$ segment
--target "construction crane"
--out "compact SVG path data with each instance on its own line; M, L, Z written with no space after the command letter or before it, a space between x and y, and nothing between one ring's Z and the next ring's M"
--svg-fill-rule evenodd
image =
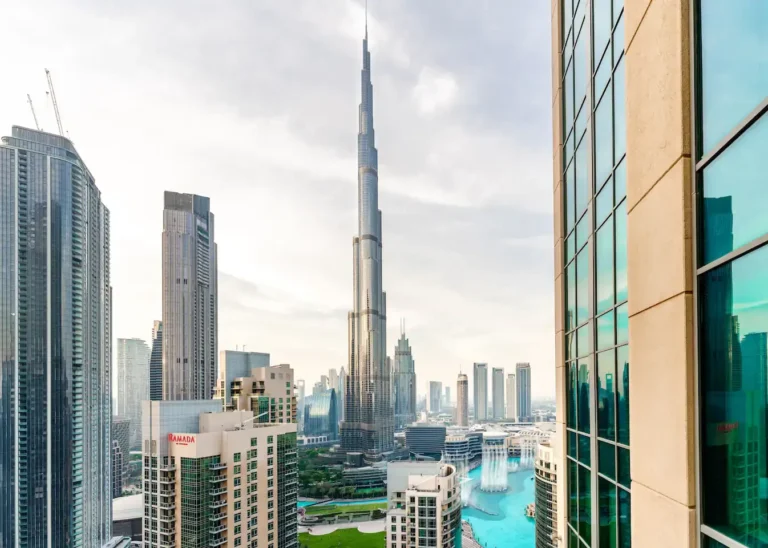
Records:
M61 136L64 136L64 132L63 127L60 116L53 85L51 74L49 70L45 69L46 74L52 102L57 123L59 132Z
M36 128L39 131L41 131L35 111L31 97L29 94L27 94L28 102L32 113Z

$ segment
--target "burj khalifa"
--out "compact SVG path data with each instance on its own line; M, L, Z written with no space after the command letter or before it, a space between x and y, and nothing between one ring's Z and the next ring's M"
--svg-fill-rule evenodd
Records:
M349 355L349 368L345 390L345 419L341 426L342 450L363 452L367 460L379 460L384 452L393 450L394 436L394 415L390 399L390 376L386 356L386 294L383 290L382 273L382 214L378 207L378 162L373 123L373 94L368 46L367 23L363 43L363 67L361 73L361 103L359 108L358 161L358 235L353 238L353 308L348 315Z

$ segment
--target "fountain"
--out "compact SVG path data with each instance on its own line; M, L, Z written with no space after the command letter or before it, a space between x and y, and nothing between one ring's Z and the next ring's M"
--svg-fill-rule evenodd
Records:
M508 458L507 449L505 442L506 437L506 433L485 433L483 441L482 458L481 490L489 492L495 492L506 491L508 486L508 480L507 476L508 472L507 462Z

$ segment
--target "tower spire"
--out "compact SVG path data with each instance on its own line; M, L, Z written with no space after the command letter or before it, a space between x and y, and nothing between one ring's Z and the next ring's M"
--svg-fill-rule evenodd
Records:
M368 0L365 0L365 38L367 41L368 37L368 31L367 16L367 12Z

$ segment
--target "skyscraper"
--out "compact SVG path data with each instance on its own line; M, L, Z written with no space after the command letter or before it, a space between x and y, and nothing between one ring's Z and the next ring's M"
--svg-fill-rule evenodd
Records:
M429 413L438 413L441 411L442 391L442 383L435 381L429 381Z
M363 451L369 459L379 459L382 452L392 450L394 442L394 415L390 400L390 373L387 367L386 352L386 295L383 291L382 266L382 216L378 206L378 163L373 124L373 98L367 26L363 43L363 67L361 73L362 100L359 109L358 162L358 235L353 238L354 271L353 276L353 309L349 314L349 366L344 421L341 428L342 448L349 451Z
M0 546L102 546L111 537L111 423L112 289L110 285L110 216L92 175L70 140L61 136L14 126L10 137L3 137L0 146L0 354L2 361L0 384Z
M163 377L163 398L167 400L207 399L212 397L217 374L218 299L217 294L217 247L214 236L214 216L210 209L209 197L166 191L164 197L162 248Z
M555 1L552 29L554 156L556 374L558 390L558 446L563 448L562 465L558 464L558 535L563 546L615 545L644 547L753 546L764 544L768 531L765 502L766 452L765 346L762 338L768 330L768 260L764 156L768 135L768 110L764 52L768 49L768 13L764 4L675 0L660 2L575 2Z
M488 416L488 372L486 363L474 363L473 368L473 400L475 419L477 421L487 420Z
M153 325L152 334L152 341L149 368L149 399L153 401L162 400L163 394L163 372L162 368L163 352L163 326L162 321L155 320Z
M532 419L531 400L531 372L529 363L516 363L517 410L518 420L529 423Z
M129 448L139 448L141 441L141 401L148 399L148 381L150 350L145 341L138 339L129 339L117 338L117 414L129 420Z
M416 420L416 386L415 363L412 354L412 350L403 328L401 326L401 334L395 349L395 353L393 373L395 422L396 428L400 429Z
M504 396L504 372L503 368L492 368L492 403L493 417L495 420L499 420L503 419L505 415L504 412L505 405Z
M507 399L506 412L506 420L517 421L517 400L516 395L517 391L515 374L511 373L507 375L506 388Z
M467 375L460 373L457 380L457 395L456 418L456 424L459 426L469 426L468 399L468 379Z
M339 374L339 383L337 395L338 416L341 423L344 419L345 407L345 397L347 377L346 371L345 367L341 366Z
M450 407L451 405L451 394L450 387L445 385L444 390L443 408Z
M328 380L329 384L329 388L336 390L338 396L338 386L339 378L337 370L334 367L329 370Z

